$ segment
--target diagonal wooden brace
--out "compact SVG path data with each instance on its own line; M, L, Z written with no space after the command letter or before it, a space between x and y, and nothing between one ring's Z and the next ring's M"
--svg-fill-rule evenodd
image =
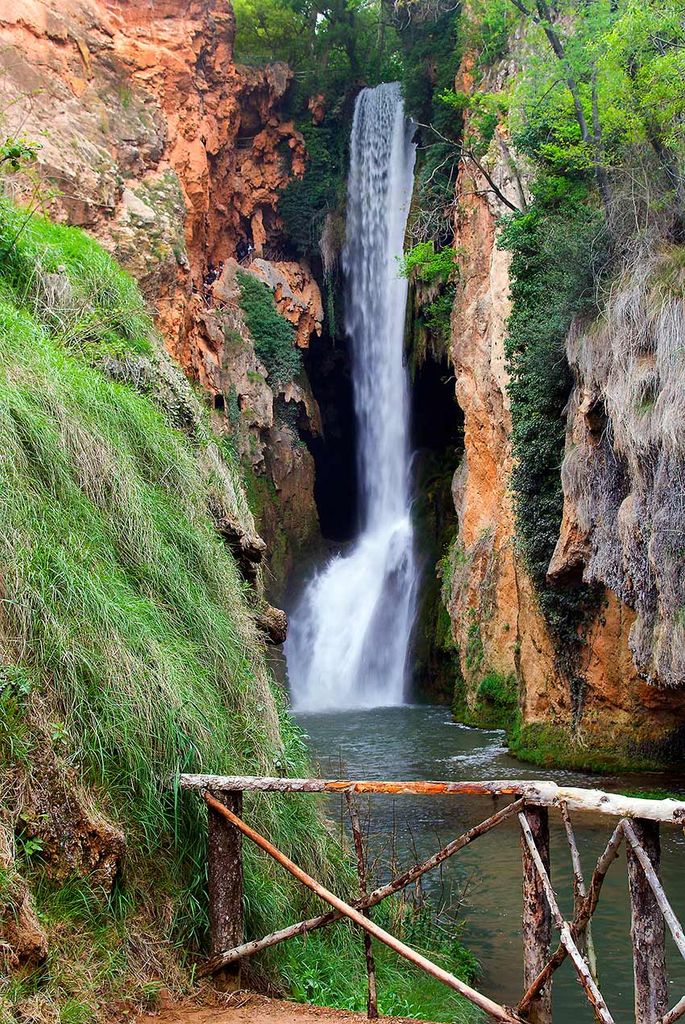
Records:
M360 910L369 909L410 885L428 871L435 868L479 837L487 833L520 810L524 802L522 798L504 807L489 818L468 830L426 860L414 866L384 885L372 891L368 896L351 902L352 906ZM257 940L252 940L222 952L208 960L198 971L198 976L207 976L227 965L300 935L305 934L341 919L343 915L336 911L330 911L286 927Z
M592 978L587 965L574 941L569 924L564 919L559 908L548 874L541 859L527 820L524 813L519 813L519 822L532 859L537 869L555 923L560 933L561 941L573 963L584 991L598 1018L603 1024L614 1024L613 1019L599 990Z
M679 921L671 907L662 885L657 875L653 865L639 841L632 824L627 820L621 823L627 840L634 851L637 859L645 874L648 883L667 924L681 956L685 959L685 934Z
M592 875L588 891L580 910L570 927L571 935L575 939L582 935L596 908L603 883L609 867L618 854L619 849L624 837L622 822L618 823L598 861ZM526 991L516 1007L521 1014L526 1014L530 1005L540 990L566 958L568 954L564 945L560 943L541 972Z
M508 1024L522 1024L521 1019L514 1011L491 1000L398 939L371 920L365 917L362 912L341 899L310 876L264 837L259 834L235 814L209 794L205 792L204 797L209 806L228 820L245 836L275 860L299 881L322 899L373 937L425 972L461 995L495 1020ZM614 1024L609 1016L607 1024Z

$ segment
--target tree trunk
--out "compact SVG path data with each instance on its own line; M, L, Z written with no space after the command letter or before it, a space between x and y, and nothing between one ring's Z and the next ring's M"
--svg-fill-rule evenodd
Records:
M243 887L242 834L210 806L208 810L208 889L211 954L215 955L223 950L240 944L243 940ZM240 988L240 961L223 967L215 976L216 986L223 991L234 991ZM224 792L213 794L216 799L234 813L242 815L242 792Z
M633 949L635 997L635 1017L637 1024L655 1024L662 1020L668 1008L665 962L665 930L664 919L636 853L628 842L626 849L631 907L631 934ZM644 820L633 820L632 829L658 876L660 863L660 847L659 824Z
M523 836L521 840L523 865L523 913L522 918L524 953L524 985L527 990L545 966L549 956L551 937L551 913L538 872ZM546 872L550 874L550 857L548 811L544 808L527 808L524 812ZM534 1024L552 1024L551 979L531 1003L528 1009L528 1019Z

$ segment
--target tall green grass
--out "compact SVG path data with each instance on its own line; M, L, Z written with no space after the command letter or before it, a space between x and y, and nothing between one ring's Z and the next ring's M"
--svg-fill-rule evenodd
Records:
M252 609L255 599L211 523L206 507L223 480L210 432L176 430L148 398L96 369L101 353L154 352L152 325L135 285L97 245L80 232L34 219L17 234L18 214L3 201L0 210L0 649L5 668L0 674L0 765L13 783L0 793L0 821L40 837L40 821L16 821L22 809L21 793L49 756L59 768L74 772L105 814L124 827L128 851L123 875L109 895L85 878L56 882L40 862L40 841L25 845L21 868L36 889L39 910L52 935L52 953L44 969L11 985L16 1001L52 1000L63 1020L96 1019L99 1007L124 989L141 1002L161 984L187 984L190 976L178 966L206 940L206 820L201 800L174 789L179 771L262 774L307 773L306 749L268 672ZM256 968L298 995L346 1005L363 991L363 961L357 935L339 925L335 930L274 951ZM259 797L245 801L248 819L329 886L348 892L353 878L346 856L330 836L311 797ZM247 934L263 933L312 912L319 904L270 861L245 846ZM420 1015L425 1004L403 970L387 960L387 1008Z

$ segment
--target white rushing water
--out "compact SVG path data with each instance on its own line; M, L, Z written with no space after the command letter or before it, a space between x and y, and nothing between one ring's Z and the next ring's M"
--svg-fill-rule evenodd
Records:
M397 273L412 190L415 150L412 125L405 117L398 83L363 90L357 98L352 129L346 237L343 261L346 279L346 327L351 340L355 410L357 422L360 535L350 550L333 558L308 584L297 608L291 614L286 656L294 706L303 711L402 704L408 643L414 613L416 578L409 491L408 390L402 350L408 282Z

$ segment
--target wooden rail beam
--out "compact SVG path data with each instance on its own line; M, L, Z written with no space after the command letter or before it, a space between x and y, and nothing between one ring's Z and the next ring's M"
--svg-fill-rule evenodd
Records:
M437 866L520 810L523 805L523 799L510 804L450 842L441 850L426 860L414 866L384 885L371 892L368 897L352 902L355 908L361 910L370 908L405 888L424 874ZM213 973L224 965L258 953L281 942L340 920L343 915L335 910L285 927L258 940L253 940L231 949L226 949L203 964L198 973L202 977Z
M363 913L338 897L306 873L284 854L209 793L205 793L205 799L209 806L224 817L249 839L275 860L304 885L354 923L407 960L461 995L494 1019L505 1024L521 1024L521 1018L512 1010L497 1003L483 995L449 972L445 970L383 929L373 921L366 918Z
M561 786L549 781L512 780L480 781L397 781L307 779L247 776L243 777L184 774L179 778L180 788L213 791L247 791L293 793L347 792L360 793L429 795L504 796L525 797L527 803L538 806L557 807L564 801L570 811L594 812L615 817L629 817L685 825L685 802L670 799L654 800L607 793L597 790Z

